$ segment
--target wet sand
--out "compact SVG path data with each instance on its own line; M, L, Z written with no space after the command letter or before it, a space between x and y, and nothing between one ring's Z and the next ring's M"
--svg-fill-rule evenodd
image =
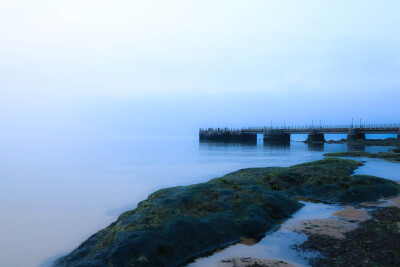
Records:
M318 219L306 220L298 221L292 224L286 226L286 230L307 234L307 235L314 234L325 235L341 239L345 237L345 233L353 230L357 228L358 222L367 220L369 216L366 210L358 209L352 207L348 207L348 208L334 212L332 215L339 218L337 219Z
M359 209L352 207L348 207L348 208L334 212L332 215L337 217L351 221L364 221L370 218L367 211L363 209Z
M239 243L244 245L251 246L257 244L260 240L261 239L251 238L243 237L241 238Z
M392 206L374 208L369 210L371 218L363 222L359 223L359 227L353 231L347 233L345 239L341 239L315 234L308 237L307 241L298 246L299 252L303 251L314 250L323 254L315 259L310 263L314 266L400 266L400 236L399 227L400 209Z
M354 223L343 220L329 219L315 219L313 220L307 220L296 222L295 224L287 226L286 230L302 233L309 235L312 234L325 235L341 239L345 237L344 233L351 231L357 228L357 223Z
M394 206L400 208L400 197L398 197L394 198L388 199L388 202L389 206Z
M400 197L393 197L395 198L391 198L383 199L377 202L364 202L360 204L361 206L368 207L385 207L392 206L400 208Z
M265 259L253 258L242 257L240 258L228 258L221 261L218 265L218 267L243 267L255 265L259 266L278 267L292 267L294 266L290 264L283 261Z

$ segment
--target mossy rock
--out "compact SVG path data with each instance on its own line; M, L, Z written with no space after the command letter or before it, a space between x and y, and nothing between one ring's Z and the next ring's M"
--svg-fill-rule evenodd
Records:
M324 156L331 157L361 157L376 158L383 159L389 161L396 162L400 162L400 155L399 153L387 152L383 152L373 153L358 151L352 151L348 152L344 152L328 153L324 154Z
M241 237L259 237L278 223L288 218L303 205L294 200L293 196L303 196L335 202L355 202L376 199L383 196L399 194L399 186L394 182L371 176L352 176L354 170L361 165L358 161L329 158L318 161L296 165L286 168L253 168L240 170L212 180L206 183L162 189L152 194L145 200L139 203L136 209L121 214L117 221L92 236L68 255L57 260L55 266L177 266L196 256L239 241Z

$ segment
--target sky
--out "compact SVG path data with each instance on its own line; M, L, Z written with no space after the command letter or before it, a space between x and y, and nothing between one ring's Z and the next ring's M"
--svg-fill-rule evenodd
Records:
M400 123L400 5L400 1L294 1L238 1L234 0L170 1L105 1L101 0L37 1L14 0L1 2L0 7L0 136L138 136L142 137L175 136L196 136L199 127L238 127L271 125L308 125L313 120L328 124L344 124L362 118L363 123Z

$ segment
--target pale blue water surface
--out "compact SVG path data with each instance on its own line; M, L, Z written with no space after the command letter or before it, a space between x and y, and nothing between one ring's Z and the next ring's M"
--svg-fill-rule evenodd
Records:
M44 138L3 138L0 143L0 266L47 266L55 257L69 252L94 233L115 221L120 213L136 207L137 203L159 188L203 182L241 168L272 166L286 166L323 158L322 153L362 149L369 152L386 151L392 147L368 147L355 149L344 144L327 144L319 146L309 146L303 143L292 141L289 146L278 146L264 145L261 140L255 145L241 144L201 143L195 138L178 139L170 138L152 139L84 137L71 138L48 137ZM364 159L368 162L357 172L376 175L400 181L400 165L379 160ZM296 139L306 139L300 136Z

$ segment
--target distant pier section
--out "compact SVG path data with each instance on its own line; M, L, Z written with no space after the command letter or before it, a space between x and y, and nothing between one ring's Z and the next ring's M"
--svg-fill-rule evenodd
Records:
M257 142L257 135L263 135L264 142L290 142L290 138L292 134L308 134L307 142L325 142L324 134L347 134L347 141L351 142L366 139L365 134L397 134L397 140L400 140L400 124L384 124L362 125L321 125L317 127L313 126L274 127L252 127L239 129L221 128L217 128L199 129L199 139L205 141L228 142Z
M238 129L230 129L226 128L222 129L218 128L214 129L212 128L208 128L210 129L200 129L199 134L200 141L201 140L209 141L226 142L256 142L257 140L257 134L251 133L247 133L242 130Z

